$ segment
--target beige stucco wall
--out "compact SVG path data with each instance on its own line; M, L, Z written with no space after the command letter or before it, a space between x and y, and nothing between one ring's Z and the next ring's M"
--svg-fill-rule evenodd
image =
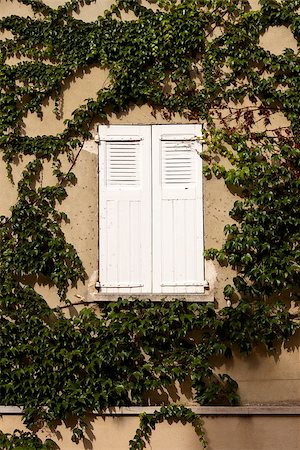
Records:
M97 167L97 145L94 141L86 142L74 168L78 184L68 190L69 195L62 205L62 209L68 214L71 223L64 225L64 231L68 240L75 246L83 262L90 281L70 290L69 299L75 303L88 297L88 291L97 279L98 255L98 190ZM282 349L275 356L270 358L259 352L251 358L245 358L238 356L226 366L220 367L220 371L226 371L238 381L242 402L247 403L289 403L300 402L300 355L297 347L300 341L299 337L295 337L291 347ZM279 449L294 450L299 449L300 428L299 418L283 417L261 417L241 418L237 417L215 418L205 418L210 450L275 450ZM24 120L24 132L31 136L60 132L63 128L63 120L71 117L72 111L87 98L95 96L97 91L108 84L107 72L94 66L90 71L78 74L77 78L70 79L62 92L63 106L62 120L57 120L52 112L53 106L51 102L43 108L44 116L42 120L31 114ZM138 423L137 418L98 418L91 424L91 432L98 443L92 447L72 444L69 431L59 426L57 439L62 450L88 448L100 450L123 450L128 448L127 442L133 435ZM204 181L205 237L205 248L222 246L223 238L223 226L231 221L227 214L236 198L225 187L221 180ZM151 442L151 450L197 450L199 446L191 426L172 425L172 431L167 423L158 427ZM121 117L111 116L110 124L127 124L182 123L183 119L176 115L170 123L158 113L155 119L148 106L131 108L129 113ZM273 27L261 39L261 45L274 53L281 53L286 46L296 50L295 41L289 30L283 27ZM222 294L223 287L231 281L234 272L227 268L222 268L211 262L207 265L207 271L214 282L214 294L217 306L222 308L225 304ZM16 185L10 183L5 174L5 163L0 160L0 214L9 214L9 209L16 201ZM0 0L0 15L20 14L26 16L30 14L30 8L20 4L15 0ZM97 0L96 3L82 8L80 17L88 22L103 12L108 3L103 0ZM19 416L3 416L0 422L0 428L4 431L10 431L21 426ZM37 290L47 298L51 306L55 306L58 301L55 291L46 286L36 285ZM16 184L28 159L24 158L13 170L13 176ZM43 183L51 182L51 168L46 166L43 175ZM51 6L62 4L63 0L48 0L45 2ZM272 124L282 124L282 118L278 116ZM259 8L258 2L253 0L253 7ZM10 63L15 64L16 60L11 59ZM92 132L97 133L96 126Z
M213 417L204 417L204 427L208 444L207 450L299 450L300 434L300 416L247 416L243 417L229 416L215 416ZM60 450L129 450L128 441L134 437L135 431L139 425L139 417L93 417L90 422L88 437L78 444L72 443L70 430L63 425L58 426L55 433L45 428L38 433L41 439L51 438L57 443ZM193 427L189 424L176 423L170 424L164 422L158 425L152 435L150 443L146 445L146 450L201 450L202 446L199 442ZM5 416L0 419L0 428L5 432L13 432L14 428L24 429L21 420L21 416Z

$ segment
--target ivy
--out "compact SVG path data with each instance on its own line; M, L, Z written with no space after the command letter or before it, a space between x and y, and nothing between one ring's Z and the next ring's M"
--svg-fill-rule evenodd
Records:
M235 151L234 165L232 169L227 170L217 165L213 168L216 174L222 176L227 184L240 188L244 199L236 201L229 215L236 220L238 224L228 225L224 228L227 240L220 251L207 250L207 255L218 259L222 264L225 260L240 271L234 282L236 289L243 294L254 296L278 294L285 290L289 290L291 300L297 301L299 297L299 244L300 240L299 229L300 205L298 193L299 189L299 168L300 154L298 146L293 139L287 136L280 136L277 142L267 137L259 139L259 145L256 136L252 136L253 147L249 153L248 146L248 136L227 136L226 141L231 144Z
M54 448L55 443L50 439L46 439L44 443L33 433L29 432L23 432L19 430L15 430L13 434L6 433L0 432L0 445L3 450L49 450Z
M146 447L146 442L150 443L150 437L157 424L165 420L174 421L179 420L185 423L191 423L195 429L195 431L198 436L203 449L207 448L207 443L205 439L205 434L202 422L198 415L194 413L189 409L183 406L173 405L162 407L159 411L155 411L153 415L142 414L140 417L140 428L136 432L134 439L129 442L130 445L129 450L139 450Z
M12 165L28 156L17 189L18 198L9 215L0 217L0 319L2 332L0 337L1 403L24 406L25 423L31 428L37 420L51 422L73 415L78 419L73 436L74 442L81 438L85 427L84 415L91 411L100 412L110 406L145 405L152 391L163 389L162 403L167 401L168 390L176 382L190 381L199 404L238 404L238 384L227 374L220 374L215 366L215 358L227 359L236 351L248 354L258 345L263 345L267 352L273 352L278 343L286 342L298 327L297 318L289 313L290 303L299 303L300 263L300 196L299 54L288 48L278 56L260 46L260 37L272 27L288 27L299 45L300 35L299 0L260 0L260 10L252 11L247 0L184 0L179 3L168 0L157 0L154 8L134 0L117 0L104 14L87 24L73 14L92 2L72 0L54 9L39 0L18 0L32 9L32 17L11 16L0 19L0 31L9 31L13 37L0 40L0 148L12 183ZM224 297L235 305L218 311L208 305L188 304L178 301L156 304L146 301L120 299L115 303L102 306L98 314L84 308L77 317L66 319L62 306L53 310L34 289L34 282L41 280L56 288L61 300L68 303L68 287L86 279L86 274L74 246L67 242L61 226L68 219L60 206L77 180L73 170L95 121L108 121L111 113L124 114L131 106L147 104L168 119L176 113L189 120L205 122L205 176L222 178L227 187L240 196L229 213L233 221L224 227L225 241L221 249L207 249L206 256L237 270L233 285L224 286ZM52 98L55 104L53 114L60 118L62 107L61 98L66 82L93 67L109 70L109 83L76 109L57 135L29 137L24 131L24 121L30 113L42 118L44 105ZM130 445L132 449L143 448L157 422L175 417L198 426L198 418L185 407L165 406L151 418L142 415L140 428ZM50 442L44 444L34 435L16 432L11 436L0 434L2 448L25 448L50 448ZM41 181L44 167L50 163L55 182L45 187ZM273 127L273 118L280 114L286 120L282 126ZM124 12L131 12L133 20L123 20ZM200 426L200 439L205 434Z
M3 404L24 405L25 423L32 427L37 420L51 423L56 419L66 420L71 410L80 424L86 412L96 411L100 413L112 405L126 406L146 404L150 394L158 388L163 392L162 401L168 402L169 390L176 381L180 383L189 380L200 404L211 404L234 405L238 403L237 383L227 374L220 374L215 366L217 358L226 361L237 349L242 353L249 354L255 346L264 344L266 351L273 351L277 342L284 341L295 332L296 327L283 304L267 305L261 301L253 306L243 301L235 308L226 308L218 313L209 305L187 303L178 301L155 304L149 301L132 301L121 299L102 308L100 317L89 308L83 309L76 318L67 319L59 311L54 312L32 288L19 286L16 282L1 292L1 353L0 366L2 375L0 393Z

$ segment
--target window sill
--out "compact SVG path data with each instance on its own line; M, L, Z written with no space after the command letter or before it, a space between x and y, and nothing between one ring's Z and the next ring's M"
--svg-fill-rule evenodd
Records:
M116 301L120 298L125 298L131 300L149 300L154 302L167 301L182 300L186 302L210 303L214 302L214 293L210 291L198 294L178 294L170 293L156 294L148 293L141 294L119 293L102 293L95 291L89 293L87 297L87 303L100 302L107 302Z

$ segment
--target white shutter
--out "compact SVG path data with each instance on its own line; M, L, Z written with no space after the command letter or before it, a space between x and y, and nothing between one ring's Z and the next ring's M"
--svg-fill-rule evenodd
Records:
M153 189L153 293L202 293L206 284L204 280L203 235L202 173L202 166L199 154L201 150L201 125L166 125L152 126Z
M100 248L99 269L100 292L109 293L134 293L151 292L151 279L152 275L151 260L151 128L147 126L111 126L99 126L100 144L99 167L100 186L99 201L100 220L99 243Z

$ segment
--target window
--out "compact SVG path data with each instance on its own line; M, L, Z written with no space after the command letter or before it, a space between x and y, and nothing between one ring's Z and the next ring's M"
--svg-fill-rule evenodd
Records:
M199 155L201 148L201 125L188 124L186 125L105 125L99 127L100 146L99 163L99 185L100 189L99 202L100 230L99 287L101 293L152 294L202 294L206 285L204 274L203 240L202 162Z

